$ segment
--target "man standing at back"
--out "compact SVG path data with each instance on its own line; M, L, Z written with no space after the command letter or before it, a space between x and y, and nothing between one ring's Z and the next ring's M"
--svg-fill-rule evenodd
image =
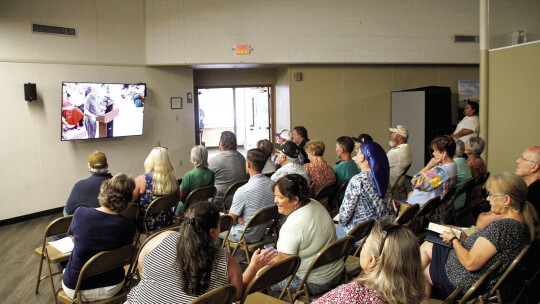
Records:
M532 203L535 207L538 213L540 214L540 146L531 146L522 153L521 157L517 159L516 175L521 176L524 180L528 186L528 193L527 200Z
M308 133L306 128L302 126L297 126L293 128L292 134L293 140L298 146L300 154L298 157L298 163L301 165L311 162L308 158L304 148L307 142L309 142Z
M333 169L336 174L337 178L336 182L336 186L339 187L344 181L349 180L354 176L360 173L358 166L352 159L351 155L354 148L354 143L352 139L348 136L341 136L336 141L336 151L337 155L340 159L339 163L335 165ZM343 199L344 193L342 193L338 199L341 200Z
M92 175L86 179L78 181L74 186L70 194L63 212L65 216L69 215L73 215L76 209L81 206L95 208L100 207L98 200L101 184L112 177L108 170L108 165L106 155L98 150L89 155L88 165L87 166L89 171Z
M392 197L396 199L406 199L406 190L404 180L404 178L400 178L412 163L412 155L409 146L407 142L408 138L408 130L403 125L397 125L397 128L389 128L390 132L390 142L391 150L388 151L387 155L390 167L390 186L393 190ZM399 185L395 185L399 182Z
M269 207L274 205L273 181L261 173L266 161L266 157L263 151L259 149L250 149L247 154L247 160L245 164L246 171L250 177L248 183L238 189L234 195L232 204L228 214L233 218L233 224L229 236L229 240L236 242L240 239L242 233L247 223L255 213L264 208ZM266 229L266 225L260 225L249 228L244 236L247 243L252 243L261 240Z
M245 159L243 155L237 151L237 142L234 133L227 131L221 132L219 147L222 152L216 156L209 160L209 169L214 172L214 184L217 189L216 196L214 202L219 204L222 200L225 192L229 186L236 182L244 180L247 178L245 167ZM230 204L226 201L226 207L229 208Z

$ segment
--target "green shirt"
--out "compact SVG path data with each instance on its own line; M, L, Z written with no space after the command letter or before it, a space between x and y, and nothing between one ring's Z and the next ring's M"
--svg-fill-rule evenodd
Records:
M183 178L180 187L180 189L188 194L192 191L198 188L206 186L212 185L214 180L213 176L213 172L208 168L202 169L198 168L194 168L194 169L186 173Z
M341 185L344 181L349 180L354 176L360 173L360 171L357 164L356 164L354 160L349 160L351 161L343 161L333 167L334 171L336 174L337 178L336 183L337 187L341 186ZM343 199L344 193L342 193L338 199L341 200Z

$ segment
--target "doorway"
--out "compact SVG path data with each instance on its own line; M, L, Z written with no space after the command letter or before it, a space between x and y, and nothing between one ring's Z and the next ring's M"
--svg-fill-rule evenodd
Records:
M196 143L205 145L209 149L219 147L219 139L223 131L232 131L236 136L239 150L243 149L248 150L256 147L257 140L266 139L271 140L271 121L272 121L270 104L271 96L271 86L231 86L229 87L210 88L198 87L195 88L195 118Z

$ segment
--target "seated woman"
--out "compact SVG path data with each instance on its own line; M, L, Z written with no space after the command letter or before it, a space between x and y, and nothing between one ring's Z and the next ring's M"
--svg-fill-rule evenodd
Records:
M424 295L424 287L422 283L422 272L419 246L416 238L412 231L404 227L387 222L382 221L375 224L360 254L360 262L363 272L354 282L340 286L314 301L312 304L341 303L372 304L399 304L420 303Z
M311 180L310 191L310 196L314 197L321 188L336 181L336 175L332 168L323 158L325 150L325 146L323 142L319 140L312 140L305 145L305 150L310 161L310 162L303 165L307 172ZM327 201L319 202L326 207L328 203Z
M145 174L139 176L135 179L136 187L134 191L134 196L139 198L140 211L139 214L139 223L142 227L142 220L148 207L156 198L173 194L179 195L179 190L178 183L175 177L173 165L172 166L167 148L159 147L155 147L150 153L144 162ZM157 213L149 215L146 221L149 230L156 230L171 225L174 217L174 213L167 211L162 211Z
M528 243L539 239L540 235L538 216L532 205L526 201L527 193L527 186L521 177L506 172L496 175L488 180L487 187L489 192L488 199L490 203L492 212L500 216L500 218L490 223L484 228L464 239L459 240L451 230L443 232L442 237L445 242L451 245L454 249L425 241L421 247L422 266L424 270L427 297L430 297L432 286L440 290L446 296L453 292L459 284L464 286L464 292L468 290L483 273L498 261L502 261L502 266L496 273L486 290L489 290L509 266L513 260ZM520 280L507 280L500 289L504 300L511 299L519 289L514 286Z
M407 199L407 203L412 205L416 203L422 206L429 200L437 196L441 197L447 190L456 184L457 180L457 167L453 159L456 149L456 145L453 139L449 136L437 136L432 140L430 145L433 150L433 157L425 167L413 177L412 181L414 190Z
M276 251L269 249L263 251L259 249L254 253L250 264L243 274L237 261L228 253L226 248L220 249L214 245L219 235L219 224L220 216L218 208L212 202L200 202L190 206L184 215L178 231L166 231L159 234L148 242L141 250L138 262L142 269L142 279L137 286L133 287L128 295L126 303L188 303L196 297L214 289L230 283L236 287L236 301L242 297L243 290L255 275L259 269L271 263Z
M214 179L214 174L208 167L208 152L205 146L198 145L191 148L190 159L191 163L194 165L194 169L186 173L183 178L180 187L180 201L176 210L177 214L180 214L184 205L183 202L192 191L198 188L206 186L213 185Z
M135 228L133 220L123 217L120 213L125 210L131 200L135 182L124 174L119 173L102 184L98 198L100 207L96 208L79 207L75 212L68 233L75 243L62 279L62 287L69 297L73 298L80 271L86 262L97 253L117 249L133 243ZM122 288L124 279L124 268L119 268L87 278L82 282L80 293L83 301L96 301L114 296Z
M464 183L472 177L470 169L464 156L465 146L464 142L458 139L456 142L456 147L455 154L453 159L456 165L457 171L457 179L456 184L457 190L461 189ZM461 193L453 202L455 209L459 209L465 205L466 193Z
M485 146L484 140L480 137L472 137L466 142L465 149L465 153L467 156L467 163L471 170L472 178L476 179L483 176L487 173L487 167L484 161L481 156ZM478 185L471 191L469 199L470 203L475 204L482 202L484 198L482 194L482 185Z
M298 255L301 259L301 263L295 276L290 285L291 291L296 292L311 262L323 248L332 242L337 240L333 222L327 210L318 202L309 198L309 190L307 182L301 175L291 174L280 178L274 185L275 200L280 214L288 216L280 231L277 243L278 256L275 261L279 261L291 255ZM344 264L342 259L315 269L311 272L307 280L307 284L310 294L321 294L334 287L340 282L343 276ZM284 287L288 279L272 286L272 290L281 291Z
M276 170L276 164L271 160L272 156L275 152L275 150L273 144L267 139L263 139L265 140L259 140L257 143L257 148L263 151L263 152L267 158L267 160L262 172L263 174L274 173Z
M337 237L342 238L353 228L360 223L370 219L384 219L393 220L394 216L391 204L391 188L389 185L389 163L386 154L381 146L375 142L367 141L362 144L355 160L361 169L361 172L352 178L347 187L344 198L339 211L339 223L336 227Z

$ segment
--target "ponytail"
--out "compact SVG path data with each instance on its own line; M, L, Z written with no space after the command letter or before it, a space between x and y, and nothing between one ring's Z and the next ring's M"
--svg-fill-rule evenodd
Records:
M530 233L530 241L531 243L535 241L540 239L540 220L537 212L535 207L529 202L525 201L522 205L521 213L525 224L528 228Z

